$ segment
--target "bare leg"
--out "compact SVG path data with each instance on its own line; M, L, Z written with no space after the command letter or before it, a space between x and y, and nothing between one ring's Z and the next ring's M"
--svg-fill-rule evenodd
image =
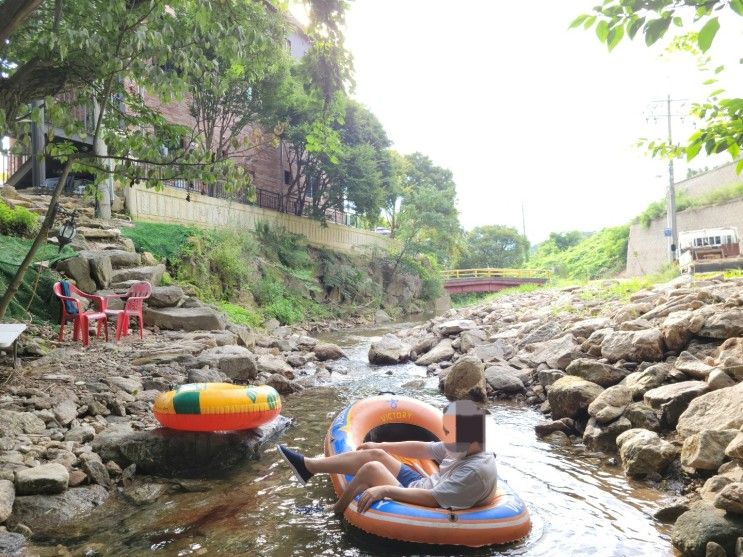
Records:
M370 487L382 485L400 485L395 476L388 470L385 465L377 461L373 461L367 463L362 466L333 508L334 512L341 515L353 500L355 496L364 491Z
M356 474L366 464L372 462L377 462L383 465L394 479L400 471L401 463L385 451L380 449L369 449L352 452L348 452L328 457L305 458L304 463L307 469L314 474L323 473Z

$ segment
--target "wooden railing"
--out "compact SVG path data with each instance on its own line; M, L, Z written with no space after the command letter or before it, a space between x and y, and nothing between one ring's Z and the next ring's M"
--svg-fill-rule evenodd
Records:
M477 269L462 269L444 270L443 275L445 280L488 278L532 279L543 279L548 280L552 277L550 271L542 269L510 269L488 268L481 268Z

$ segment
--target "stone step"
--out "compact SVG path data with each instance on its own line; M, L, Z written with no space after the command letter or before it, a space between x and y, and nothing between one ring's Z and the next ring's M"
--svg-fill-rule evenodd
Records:
M137 267L117 269L112 272L111 281L111 285L119 288L119 284L128 281L148 281L154 286L160 285L165 269L165 264L158 264L151 266Z
M119 229L92 228L83 226L76 229L79 234L83 235L87 240L106 239L116 239L120 237L121 233Z
M156 326L162 329L193 331L202 330L206 331L217 330L224 330L226 326L225 317L208 306L185 308L186 307L169 308L157 308L145 307L144 312L145 324L149 326Z

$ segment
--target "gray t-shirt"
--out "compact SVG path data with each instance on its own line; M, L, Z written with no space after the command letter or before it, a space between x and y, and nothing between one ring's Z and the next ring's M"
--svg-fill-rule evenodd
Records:
M439 472L411 483L408 488L416 488L431 489L434 497L442 508L457 509L464 509L476 506L490 498L496 489L497 475L494 453L481 452L461 458L453 458L442 442L431 442L428 447L432 458L440 463Z

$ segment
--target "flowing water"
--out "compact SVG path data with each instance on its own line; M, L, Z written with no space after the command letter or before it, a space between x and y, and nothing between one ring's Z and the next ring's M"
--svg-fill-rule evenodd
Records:
M526 502L532 515L533 531L526 539L508 546L472 550L418 546L382 540L364 534L320 509L336 499L327 476L315 477L305 488L299 484L273 448L265 452L259 461L248 463L226 476L188 484L195 492L179 492L162 497L158 502L144 507L134 507L115 497L87 521L52 542L75 548L97 544L105 555L140 556L232 555L289 556L435 555L514 556L654 556L673 555L668 529L651 518L664 494L639 484L630 483L606 455L592 455L580 447L557 447L536 439L532 426L543 418L536 410L511 404L494 403L490 409L497 424L498 472ZM283 413L294 420L294 425L284 436L281 442L312 455L321 454L324 435L333 416L350 401L384 391L415 396L441 408L445 401L438 391L436 378L425 378L425 369L411 364L399 366L371 366L366 362L369 343L384 331L358 330L338 334L328 340L342 344L350 358L341 364L347 373L334 373L331 388L310 389L286 398ZM412 390L401 385L417 378L426 380L425 387Z

